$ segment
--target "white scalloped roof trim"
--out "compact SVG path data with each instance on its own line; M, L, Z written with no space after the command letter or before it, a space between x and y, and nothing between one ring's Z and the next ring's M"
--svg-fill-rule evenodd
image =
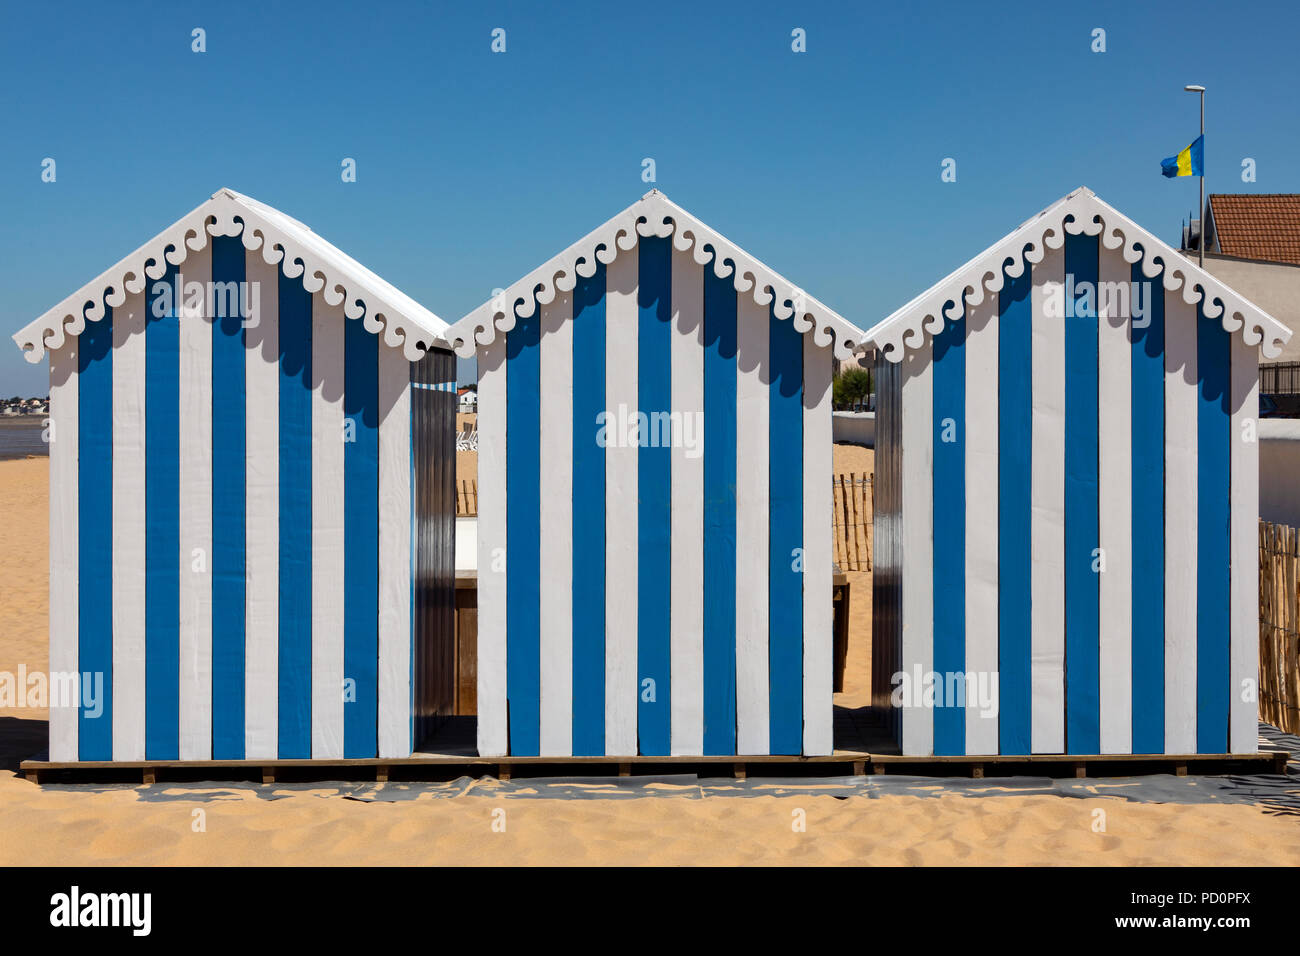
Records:
M864 340L861 330L667 199L663 194L654 189L637 202L452 325L445 337L460 357L471 358L478 348L492 344L498 331L507 332L515 326L515 304L522 319L533 315L535 289L537 303L549 304L558 292L572 292L578 277L589 278L596 272L597 262L608 265L621 253L633 250L641 237L672 237L676 250L690 252L699 265L712 264L718 278L732 277L737 293L752 292L756 305L771 305L775 298L774 314L778 319L792 320L800 334L811 333L817 347L833 346L835 358L848 359Z
M306 291L319 292L330 306L342 304L349 319L362 319L364 327L392 347L401 347L408 361L419 361L427 347L445 346L446 323L303 225L273 208L225 188L203 204L12 337L32 364L41 361L46 350L55 350L84 331L86 322L103 320L106 294L108 306L121 307L128 295L142 292L148 281L163 278L167 264L182 265L191 251L200 251L207 245L209 236L240 236L246 249L260 252L267 264L279 264L286 278L302 278Z
M945 319L958 320L965 306L978 306L987 293L999 293L1003 284L1003 265L1013 278L1023 274L1025 263L1038 264L1047 250L1061 248L1066 234L1100 236L1104 248L1121 250L1126 263L1141 263L1143 274L1152 279L1164 268L1163 288L1172 292L1181 289L1185 303L1195 304L1205 298L1204 314L1209 318L1222 317L1222 327L1229 333L1240 333L1246 346L1261 346L1265 358L1275 358L1292 335L1290 329L1101 200L1084 186L1057 202L866 332L864 337L893 362L901 361L906 349L915 349L943 328Z

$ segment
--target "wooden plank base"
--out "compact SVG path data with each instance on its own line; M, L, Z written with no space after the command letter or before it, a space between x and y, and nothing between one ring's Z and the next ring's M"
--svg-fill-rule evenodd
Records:
M20 771L32 782L105 780L124 771L137 771L145 785L155 784L163 775L193 778L198 771L207 779L228 779L251 776L269 785L290 775L319 779L356 779L368 776L385 783L396 770L405 778L418 779L422 771L444 777L453 772L465 775L492 774L505 782L532 769L552 776L557 767L572 771L574 778L595 774L635 776L638 769L652 773L671 767L675 772L743 779L754 775L806 776L887 774L975 777L1024 775L1074 777L1170 773L1178 775L1220 773L1285 774L1289 753L1269 750L1255 754L1162 755L1070 755L913 757L841 750L827 756L730 756L542 757L480 757L475 755L418 753L406 758L326 759L171 761L105 761L59 762L32 759L21 762Z

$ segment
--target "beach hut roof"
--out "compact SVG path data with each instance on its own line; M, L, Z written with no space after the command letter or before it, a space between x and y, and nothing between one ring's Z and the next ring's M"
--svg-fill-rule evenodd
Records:
M833 346L835 357L848 360L863 341L863 331L709 227L653 189L641 199L450 326L445 338L461 357L471 358L479 348L493 343L497 331L507 332L515 326L516 307L521 318L531 317L535 301L548 305L558 292L572 291L579 276L586 278L594 275L598 262L608 266L619 254L633 250L641 237L672 237L675 248L690 252L702 266L711 262L718 278L732 277L737 292L752 292L757 305L774 303L774 315L779 319L793 321L798 332L812 335L817 346Z
M1291 330L1187 258L1104 202L1084 186L1057 201L867 331L864 339L878 347L889 360L899 362L906 351L923 345L927 337L942 330L945 319L959 320L965 307L979 305L987 292L996 293L1003 287L1003 266L1010 277L1023 275L1024 264L1041 262L1046 248L1057 249L1064 243L1065 233L1098 236L1105 249L1120 250L1128 263L1140 263L1144 275L1151 279L1164 267L1163 288L1172 291L1181 289L1184 300L1191 305L1205 298L1204 315L1221 319L1224 331L1239 334L1248 346L1262 346L1264 357L1275 358L1291 336Z
M164 277L167 263L180 266L192 251L203 250L210 236L241 236L245 249L261 251L266 263L280 264L286 278L302 277L307 291L320 291L330 306L343 303L346 316L363 321L364 327L394 347L401 346L408 361L419 361L427 347L446 347L445 322L312 231L309 227L273 208L229 189L220 189L211 198L13 336L30 363L40 362L46 349L59 349L67 337L81 335L87 321L102 320L106 293L109 306L121 306L127 295L141 292L148 281Z

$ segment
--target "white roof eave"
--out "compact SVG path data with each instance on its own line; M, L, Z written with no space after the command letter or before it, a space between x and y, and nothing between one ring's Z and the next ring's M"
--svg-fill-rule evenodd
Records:
M712 264L718 278L732 278L737 293L752 292L756 305L773 305L773 313L780 320L792 320L800 334L811 334L818 347L833 346L835 357L845 361L865 342L861 330L685 211L654 189L644 197L450 326L445 338L462 358L472 357L480 348L494 343L497 332L507 332L515 326L516 307L521 318L533 315L535 289L537 303L549 304L558 292L572 292L579 276L588 278L595 274L597 263L608 265L620 254L635 249L640 237L670 237L679 252L690 252L698 265Z
M1098 236L1104 248L1120 251L1127 263L1140 263L1144 275L1151 279L1164 270L1163 287L1171 292L1181 289L1184 301L1193 305L1205 299L1203 310L1207 318L1221 318L1225 332L1240 334L1246 346L1260 347L1266 359L1277 357L1292 334L1290 329L1101 200L1090 190L1083 186L1052 205L871 328L863 336L893 362L901 361L906 350L921 347L927 338L943 330L945 320L957 320L966 307L982 304L986 293L998 293L1002 288L1005 272L1013 278L1022 275L1026 264L1040 263L1047 249L1061 248L1066 234Z
M445 322L297 221L264 204L228 189L224 189L13 336L32 364L41 361L46 350L55 350L84 331L86 322L103 320L105 300L111 308L122 305L128 295L142 292L147 282L164 277L167 264L182 265L191 251L203 250L210 236L240 236L246 249L261 252L267 264L278 264L287 278L302 278L306 291L319 292L332 307L342 304L348 319L362 319L364 327L392 347L401 347L408 361L418 361L429 347L447 347Z

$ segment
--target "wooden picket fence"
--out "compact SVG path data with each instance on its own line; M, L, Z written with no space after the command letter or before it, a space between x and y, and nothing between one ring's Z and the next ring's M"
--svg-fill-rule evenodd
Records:
M832 476L833 492L833 558L842 571L870 571L872 567L872 537L874 506L874 473L842 473Z
M1259 525L1260 557L1260 662L1259 706L1261 719L1290 734L1300 734L1300 535L1295 528L1261 521Z
M462 479L457 482L456 499L457 517L477 516L478 501L477 494L477 479Z

